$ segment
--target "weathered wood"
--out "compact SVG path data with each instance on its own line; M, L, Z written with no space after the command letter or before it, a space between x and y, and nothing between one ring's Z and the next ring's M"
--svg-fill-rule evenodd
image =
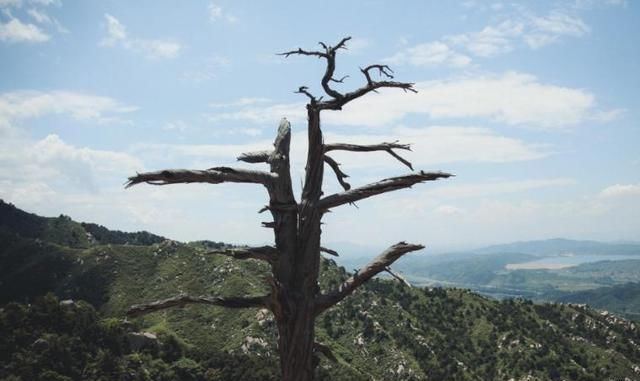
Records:
M401 144L397 142L390 143L384 142L384 143L369 145L364 145L341 143L325 144L325 152L328 152L336 150L359 152L363 152L384 151L388 153L399 161L413 170L413 167L411 163L393 151L395 149L399 149L411 151L410 144Z
M128 317L138 317L150 313L159 311L170 308L179 307L183 307L189 304L199 304L219 306L230 308L255 308L259 307L268 308L269 306L270 296L244 297L210 297L202 296L194 297L187 295L180 295L178 296L156 301L150 303L134 305L127 312Z
M349 177L348 175L343 172L342 171L339 167L340 164L338 163L332 158L326 155L324 157L325 162L332 168L335 174L338 181L343 188L343 189L348 190L351 188L350 184L345 181L344 180L344 179Z
M437 180L441 178L447 178L454 175L442 172L421 172L404 176L389 178L370 184L343 192L335 194L322 198L318 204L318 207L324 210L345 204L351 203L373 196L380 194L410 187L418 183Z
M242 161L250 163L267 163L269 158L273 151L263 150L265 151L261 151L244 153L237 157L237 161Z
M226 167L215 167L205 170L170 169L152 172L140 173L128 178L128 182L124 186L128 188L141 183L145 183L153 185L165 185L183 183L204 183L217 184L226 182L243 183L255 183L269 186L276 177L268 172L256 171Z
M404 242L400 242L392 246L375 258L361 270L356 273L340 285L337 289L316 298L316 314L317 314L336 304L349 295L357 288L374 276L381 272L386 270L389 266L406 253L423 249L424 245L410 244Z

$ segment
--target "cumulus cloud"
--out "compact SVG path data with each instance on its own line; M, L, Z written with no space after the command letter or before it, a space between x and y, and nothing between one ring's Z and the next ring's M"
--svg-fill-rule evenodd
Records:
M516 193L552 187L562 187L576 185L576 180L569 178L546 178L544 179L531 179L512 181L498 181L457 185L445 185L437 187L436 189L424 191L423 195L441 200L450 199L484 198L502 195L512 193Z
M114 121L121 121L119 116L136 110L136 107L128 106L108 97L92 95L69 91L56 90L47 92L41 91L17 91L0 94L0 120L8 121L38 117L48 114L68 114L77 120L96 120L103 123Z
M471 118L483 118L513 126L547 129L568 128L589 120L607 121L619 116L621 112L614 112L598 109L594 95L586 90L541 83L535 76L516 72L509 72L499 75L486 75L416 83L417 94L407 94L390 89L357 100L349 104L340 112L325 112L324 123L334 125L347 125L377 127L383 127L402 121L404 117L413 114L428 116L432 120ZM235 110L217 113L211 116L211 121L230 120L241 120L256 123L267 123L285 116L297 123L304 122L306 116L304 104L299 103L257 105L252 104Z
M58 6L62 5L60 1L48 0L0 0L0 10L8 18L8 22L0 22L0 41L12 43L41 43L51 40L51 29L53 28L60 33L68 33L69 31L54 17L48 14L48 10L45 8L53 5ZM18 18L13 16L12 11L22 8L25 4L29 6L26 13L36 24L26 22Z
M600 192L599 196L602 198L620 198L625 197L640 196L640 184L616 184L607 187Z
M151 39L135 38L129 37L125 26L116 18L109 14L105 14L106 25L107 29L107 36L101 40L100 45L107 47L119 46L129 50L143 54L150 58L174 58L178 56L182 47L178 42L167 39Z
M416 66L422 66L445 65L456 67L463 67L470 64L471 60L468 56L458 53L453 50L446 44L440 41L425 43L410 47L403 50L388 58L383 61L390 64L408 64Z
M424 168L443 163L470 162L500 163L541 159L549 155L547 147L533 144L528 144L519 139L498 135L487 129L470 127L439 127L409 128L397 128L386 134L349 135L325 132L325 141L329 143L336 142L362 144L374 144L398 139L405 143L411 143L413 152L399 152L418 168ZM272 139L261 139L245 144L136 144L132 149L138 156L147 158L155 162L164 160L184 163L187 158L186 165L196 166L200 163L215 163L221 165L235 165L235 159L240 153L269 149L272 145ZM364 170L375 171L396 168L399 164L384 152L376 152L365 154L356 154L338 151L331 154L337 161L348 163L348 170ZM293 133L291 148L291 158L295 173L301 172L305 165L306 149L306 133ZM250 136L250 132L239 131Z
M494 26L487 26L480 31L476 32L454 35L446 37L444 39L454 45L462 46L472 54L482 57L489 57L510 52L513 48L513 39L522 34L524 29L524 23L511 20L506 20Z
M0 95L0 179L13 184L11 188L49 191L55 188L54 184L71 184L75 187L86 189L96 189L95 182L114 175L123 176L124 172L131 173L142 168L142 163L128 154L75 146L66 142L58 134L50 134L39 140L32 140L27 133L14 125L25 123L29 120L53 114L65 115L78 120L92 120L100 122L113 121L115 115L132 111L134 108L126 106L111 98L64 91L43 92L39 91L19 91L6 93Z
M44 42L49 40L51 37L37 26L33 24L25 23L16 18L11 18L8 22L4 23L0 22L0 41L4 41L14 43L20 42L35 43Z
M547 45L559 42L564 38L581 38L590 32L589 26L578 16L568 11L556 8L545 15L538 15L523 6L515 5L516 13L499 16L499 22L488 25L477 31L444 36L436 41L422 43L404 49L392 56L385 59L386 62L397 64L408 64L416 66L441 65L460 68L469 65L472 61L472 57L492 57L510 52L520 45L525 45L532 49L538 49ZM496 12L504 10L502 4L493 4L490 8ZM478 3L472 2L468 7L477 7Z
M529 16L530 30L523 36L526 43L533 49L537 49L549 44L555 43L563 37L581 37L589 33L590 29L580 18L563 13L559 11L554 11L545 16Z

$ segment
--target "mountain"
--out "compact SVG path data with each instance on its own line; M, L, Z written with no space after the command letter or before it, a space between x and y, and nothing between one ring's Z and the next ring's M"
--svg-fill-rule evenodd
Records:
M94 237L85 226L65 218L58 223L5 206L0 209L0 339L0 380L26 380L275 380L278 376L274 321L267 310L230 310L213 307L195 306L152 314L129 322L122 319L128 306L182 293L197 295L250 295L265 292L268 267L254 260L240 261L208 253L211 247L223 244L206 242L184 243L167 240L151 243L128 240L116 242L111 239ZM390 280L374 279L352 296L318 317L316 330L318 341L330 347L337 361L321 358L318 370L319 380L574 380L639 379L640 333L635 323L579 305L536 303L519 299L493 300L463 289L411 288ZM350 275L330 259L322 259L321 290L332 289ZM20 217L15 227L5 213ZM140 339L148 342L149 347L140 346ZM74 238L65 236L75 230Z
M585 304L600 309L612 311L619 311L621 315L625 316L632 319L638 319L640 316L640 283L628 283L577 292L561 292L550 295L545 295L546 298L556 300L564 303Z
M638 255L640 259L640 244L636 243L607 243L592 241L581 241L558 238L553 239L533 241L518 242L489 246L474 251L481 254L492 253L519 253L545 257L563 255Z

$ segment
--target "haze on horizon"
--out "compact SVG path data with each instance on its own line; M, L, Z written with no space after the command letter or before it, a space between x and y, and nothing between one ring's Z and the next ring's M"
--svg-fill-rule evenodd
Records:
M365 5L332 1L312 5L289 1L267 2L193 1L175 8L170 1L94 2L59 0L0 0L0 198L25 210L48 216L64 213L79 221L95 222L119 230L145 230L179 240L206 239L236 243L270 243L272 232L259 226L271 217L257 214L268 198L259 186L234 184L122 188L127 177L139 171L181 167L202 169L222 165L252 167L234 160L239 153L270 148L278 122L284 115L293 123L293 182L299 185L304 165L305 98L292 92L303 84L319 95L323 63L307 59L277 57L275 53L299 47L313 48L318 40L333 44L346 35L354 36L349 49L338 57L337 73L348 76L342 88L356 88L364 81L357 68L374 63L390 64L398 80L416 82L417 95L390 90L357 101L340 112L325 112L323 122L327 142L374 143L397 140L412 144L413 152L406 155L416 169L454 172L457 177L359 202L359 209L343 206L326 217L324 241L383 247L401 240L424 243L435 248L468 248L503 242L561 237L608 241L637 240L640 235L640 129L638 125L640 49L640 4L621 0L589 0L530 2L412 2L370 1ZM353 187L409 171L384 153L344 153L336 156ZM325 194L341 191L332 173L325 173Z

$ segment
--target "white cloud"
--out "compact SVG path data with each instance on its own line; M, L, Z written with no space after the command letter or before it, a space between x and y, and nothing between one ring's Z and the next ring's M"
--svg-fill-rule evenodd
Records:
M50 16L42 10L34 8L30 8L27 12L37 23L47 26L54 26L59 33L70 33L55 17Z
M26 24L15 18L11 18L8 22L4 23L0 22L0 41L5 41L14 43L19 42L35 43L48 41L51 37L48 35L37 26L33 24Z
M446 44L437 40L436 42L426 43L407 48L399 52L394 55L383 60L384 62L392 64L409 64L417 66L446 65L456 67L463 67L471 64L471 59L467 56L458 53L453 50Z
M463 185L446 185L440 186L432 190L424 191L423 195L441 200L448 199L457 199L482 198L496 196L512 193L516 193L552 187L563 187L577 184L574 179L566 178L552 178L550 179L532 179L513 181L505 181L465 184Z
M599 197L604 198L620 198L625 197L640 196L640 184L616 184L608 187L604 189L600 192Z
M28 14L37 22L43 24L51 24L52 22L51 18L45 13L38 10L34 8L32 8L28 10Z
M120 23L116 18L108 14L105 14L105 18L107 22L107 28L108 36L103 39L101 44L105 46L112 46L121 41L125 41L127 38L126 30L125 26Z
M349 240L353 242L366 242L370 245L385 245L398 239L425 243L430 247L456 246L477 247L498 242L565 237L577 239L593 239L597 240L636 239L640 223L637 216L640 211L640 201L603 199L594 195L580 198L571 195L569 199L548 199L537 197L537 188L522 191L509 197L498 194L494 197L472 198L447 198L445 194L436 194L428 190L433 187L452 187L455 182L463 178L455 178L429 183L410 191L395 192L368 202L363 201L357 211L347 208L336 209L325 218L327 223L323 229L323 238L329 240L345 239L343 231L349 231ZM362 224L362 220L376 224L375 231L380 233L372 237L370 224ZM520 181L505 181L506 185ZM552 180L550 186L556 186Z
M556 9L543 16L538 16L523 6L513 5L518 13L500 17L501 21L495 24L487 25L479 31L463 33L446 36L436 41L423 43L407 48L384 60L396 64L410 64L415 66L438 65L444 65L461 68L470 64L472 60L469 55L480 57L491 57L507 53L515 49L519 44L525 44L532 49L537 49L547 45L561 41L565 37L579 38L589 33L590 28L582 19L563 10ZM503 7L499 2L489 6L494 11L502 11ZM479 6L476 2L468 2L464 7L471 8ZM466 54L459 50L466 50Z
M571 16L559 11L554 11L545 16L531 16L529 20L530 24L530 29L524 37L525 42L533 49L537 49L546 45L557 42L563 37L567 36L572 37L581 37L589 33L590 29L580 18Z
M445 37L445 40L455 45L462 46L471 53L477 56L484 57L489 57L508 52L513 49L513 39L523 33L524 23L510 20L506 20L495 26L487 26L480 31L476 32L461 34Z
M404 143L411 143L412 152L398 151L401 155L413 163L415 168L422 168L444 163L465 162L491 162L495 163L532 160L542 158L550 155L543 146L528 144L518 139L497 135L489 129L470 127L449 127L397 128L384 135L344 135L329 133L325 133L325 141L329 143L338 142L361 144L371 144L399 140ZM363 167L378 168L400 165L384 152L357 155L345 152L337 152L332 154L338 161L348 163L350 168L359 168Z
M253 104L264 102L250 102L249 107L245 107L235 111L216 113L209 116L209 121L216 122L230 120L240 120L255 123L272 123L279 120L283 117L287 117L291 122L300 122L306 120L306 111L304 102L285 104L274 104L266 106L257 107Z
M134 111L135 107L127 106L109 97L91 95L68 91L52 91L48 92L36 91L15 91L6 93L0 94L0 120L15 120L38 117L48 114L68 114L78 120L95 120L103 122L119 121L118 115Z
M378 94L371 94L349 104L340 112L325 112L323 118L325 124L380 127L399 122L408 114L423 114L434 120L466 118L484 118L514 126L548 129L572 127L589 120L608 121L618 117L624 110L600 110L596 108L595 96L589 92L584 90L540 83L535 76L514 72L508 72L501 75L486 75L416 83L417 94L408 94L391 89L387 89ZM293 122L300 123L306 121L306 113L303 101L298 103L258 105L252 103L233 111L217 113L209 117L211 121L232 120L240 120L256 123L269 123L285 116Z
M230 23L234 23L238 21L237 17L223 10L223 8L213 1L208 4L207 6L210 22L216 22L220 20L225 20Z
M501 75L492 75L415 83L419 94L406 94L389 90L381 94L374 94L346 106L343 111L337 114L325 114L325 120L329 123L350 125L383 126L400 121L406 114L420 114L427 115L432 119L461 118L487 118L514 126L524 126L536 128L562 128L574 126L592 117L595 112L595 97L585 90L542 84L533 76L515 72L509 72Z
M103 38L99 45L110 47L119 46L132 51L141 53L150 58L176 58L182 48L181 44L175 41L166 39L152 39L132 38L128 36L125 26L116 18L109 14L105 14L107 26L107 37Z
M447 127L397 128L386 134L348 135L325 132L325 142L332 143L374 144L399 139L402 143L411 143L412 151L397 152L413 163L415 168L426 168L436 164L460 162L483 162L496 163L522 161L539 159L549 155L544 146L528 144L518 139L497 135L488 129L468 127ZM185 163L192 166L213 161L218 165L234 164L236 157L241 153L268 149L272 147L272 141L269 137L244 144L201 144L196 145L182 144L137 144L131 149L139 156L155 162L162 161ZM385 152L358 154L338 151L331 154L338 162L346 163L345 170L350 171L365 169L377 171L402 166ZM294 172L303 170L306 153L306 135L303 131L293 134L291 146L291 159ZM239 130L238 132L250 135L262 135L263 130L249 131Z

